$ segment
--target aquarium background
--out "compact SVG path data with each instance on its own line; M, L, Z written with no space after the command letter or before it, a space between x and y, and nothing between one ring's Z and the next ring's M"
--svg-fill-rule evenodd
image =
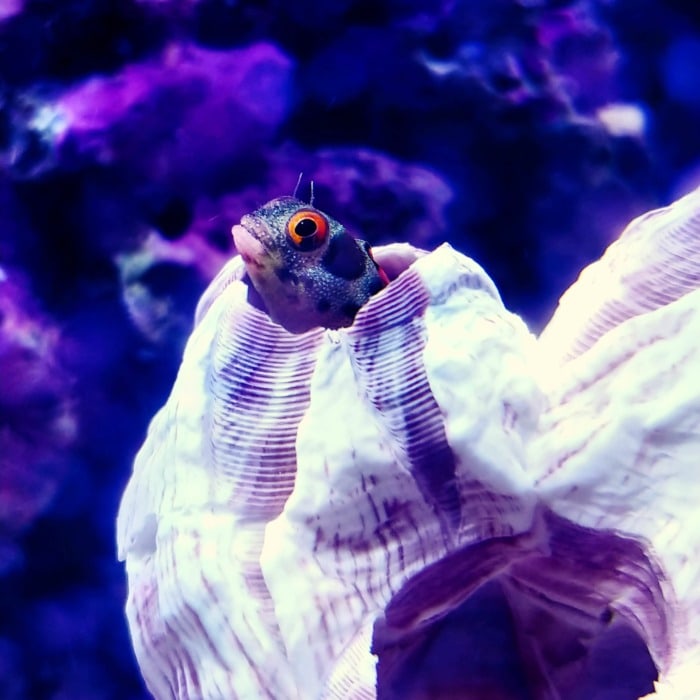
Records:
M445 240L480 262L494 279L506 304L538 331L582 266L596 258L632 218L700 185L700 5L693 1L397 0L0 0L0 697L66 700L147 698L132 653L123 612L126 577L115 556L114 525L119 499L150 418L168 395L200 292L233 251L230 228L245 213L275 196L291 194L302 171L301 197L314 180L315 203L373 244L406 240L428 249ZM621 700L635 696L604 679L584 697ZM471 611L464 620L481 634L496 623Z

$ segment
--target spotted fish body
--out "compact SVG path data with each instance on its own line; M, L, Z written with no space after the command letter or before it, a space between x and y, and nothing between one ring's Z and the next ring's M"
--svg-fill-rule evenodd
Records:
M233 227L235 245L245 263L249 278L271 319L292 333L301 333L316 327L339 328L351 325L357 312L371 296L388 284L387 276L374 260L369 244L354 238L341 224L314 207L293 197L280 197L269 202L253 213L242 217L241 224Z

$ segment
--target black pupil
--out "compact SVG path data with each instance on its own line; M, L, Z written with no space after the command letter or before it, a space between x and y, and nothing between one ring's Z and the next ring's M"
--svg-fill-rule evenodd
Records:
M317 224L313 219L309 218L304 218L297 223L294 228L296 234L301 237L304 238L314 235L317 231Z

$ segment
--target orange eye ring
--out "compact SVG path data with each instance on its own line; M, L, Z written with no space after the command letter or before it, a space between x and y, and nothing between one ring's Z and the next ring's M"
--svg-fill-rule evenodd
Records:
M287 234L292 243L298 248L306 251L315 249L321 246L328 236L329 230L329 225L327 220L320 212L310 209L301 209L291 216L287 223Z

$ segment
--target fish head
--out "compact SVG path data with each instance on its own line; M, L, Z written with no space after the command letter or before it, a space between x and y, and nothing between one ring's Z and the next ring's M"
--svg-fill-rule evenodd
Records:
M269 202L250 214L245 215L232 231L236 247L245 264L248 277L271 319L293 333L301 333L316 327L339 328L351 325L357 312L371 296L385 287L390 280L374 259L369 244L352 236L342 224L315 207L293 197L280 197Z

